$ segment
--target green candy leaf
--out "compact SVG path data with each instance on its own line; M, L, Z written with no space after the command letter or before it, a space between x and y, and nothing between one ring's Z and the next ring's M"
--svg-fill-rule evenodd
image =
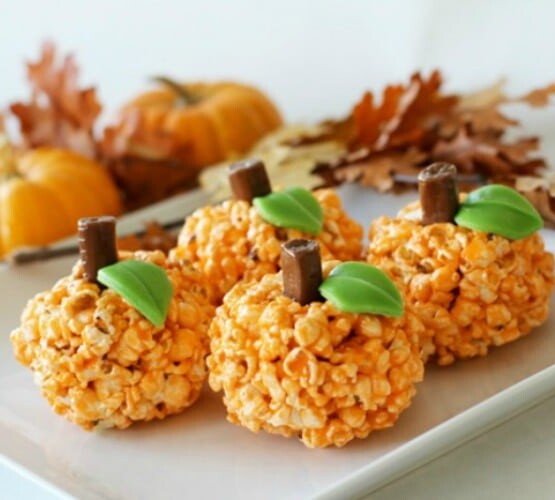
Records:
M543 227L542 218L530 202L516 191L503 185L488 185L471 192L461 205L454 219L457 224L474 230L496 234L514 240L525 238Z
M318 201L311 192L306 189L298 187L293 187L282 191L274 192L262 197L257 197L253 199L253 204L258 210L264 220L276 226L292 229L297 229L313 235L318 235L322 230L324 217L322 209Z
M135 260L125 260L100 269L97 275L98 281L116 292L157 327L162 327L166 319L173 292L173 287L165 271L157 265L147 262Z
M400 317L403 313L403 303L400 293L389 277L381 270L371 265L359 262L345 262L334 268L327 279L323 281L319 288L321 295L331 302L339 309L345 312L378 314L386 316Z

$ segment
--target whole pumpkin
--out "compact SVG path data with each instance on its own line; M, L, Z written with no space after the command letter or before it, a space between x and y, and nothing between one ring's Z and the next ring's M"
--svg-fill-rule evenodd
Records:
M201 82L179 84L165 77L157 77L155 80L164 86L142 94L125 105L121 110L122 128L130 130L123 122L130 119L136 123L139 131L135 130L128 139L126 151L137 156L159 159L163 157L179 157L183 164L190 168L197 169L210 165L246 151L265 135L282 125L282 119L276 107L263 93L252 87L242 84L230 82L205 83Z
M116 122L105 129L102 144L103 153L113 175L124 194L127 208L132 209L157 201L194 185L200 169L243 154L264 136L282 125L281 116L274 104L260 91L250 86L231 82L206 83L202 82L181 84L163 77L158 77L159 88L143 93L125 105L120 111Z
M118 192L105 168L94 161L67 150L48 148L40 148L24 153L18 157L12 154L8 143L3 140L0 146L0 259L17 247L45 245L74 233L78 218L106 214L117 215L121 213L121 203Z

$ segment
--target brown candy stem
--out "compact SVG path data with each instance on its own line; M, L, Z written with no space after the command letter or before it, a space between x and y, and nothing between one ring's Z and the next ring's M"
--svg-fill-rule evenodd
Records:
M458 191L456 179L457 175L457 169L453 164L438 162L427 167L419 173L418 179L420 199L422 210L422 224L425 225L444 222L453 222L454 218L459 206Z
M255 197L264 196L272 192L270 182L263 162L256 159L250 159L238 162L229 166L229 181L235 198L239 200L243 200L250 203Z
M115 230L116 224L115 218L110 216L83 218L78 221L78 236L80 257L84 270L84 277L86 281L93 283L97 283L97 273L101 268L114 263L118 261Z
M281 245L281 262L283 277L284 294L298 302L302 305L322 299L318 290L322 280L322 270L319 246L317 242L313 240L303 239L293 239Z

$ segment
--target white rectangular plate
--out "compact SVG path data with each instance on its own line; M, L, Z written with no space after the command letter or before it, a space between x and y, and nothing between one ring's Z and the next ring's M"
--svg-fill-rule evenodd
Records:
M371 490L423 463L555 393L555 319L553 313L544 326L516 343L495 350L486 358L459 363L447 368L429 367L414 402L392 429L374 433L366 440L353 442L342 449L311 450L296 441L262 433L257 435L226 422L221 397L206 390L199 402L181 415L159 422L136 425L127 430L87 433L54 414L40 395L30 373L14 361L8 336L11 329L17 325L20 311L29 297L49 286L68 271L74 259L64 259L17 268L0 267L0 460L20 470L33 480L79 498L174 498L188 496L195 498L304 498L317 496L335 498L358 495ZM370 220L381 214L392 214L416 194L400 196L381 195L353 186L340 189L348 211L367 226ZM547 248L555 251L555 232L544 231Z

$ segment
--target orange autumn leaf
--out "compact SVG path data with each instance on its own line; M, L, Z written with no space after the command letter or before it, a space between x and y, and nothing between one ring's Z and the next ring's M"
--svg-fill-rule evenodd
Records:
M96 147L93 135L93 126L101 110L101 106L92 87L83 89L79 88L78 79L79 71L73 56L68 54L59 63L54 44L48 42L43 44L41 56L38 61L27 65L27 77L32 87L32 95L29 102L17 102L10 105L10 110L18 119L23 140L26 147L50 146L67 148L89 157L96 157Z
M399 85L395 86L390 86L385 89L381 105L376 106L374 102L374 95L370 92L366 92L360 102L356 104L352 112L352 116L355 127L355 136L353 143L357 146L361 146L374 147L381 136L383 130L387 123L394 119L398 109L400 100L404 92L404 88Z
M384 91L380 106L375 104L374 95L370 92L366 92L361 100L354 108L352 112L352 118L354 125L354 137L351 144L355 147L363 146L382 151L388 147L396 147L409 144L414 146L417 142L421 141L429 130L433 128L442 117L457 105L458 97L450 95L442 95L439 91L441 84L441 74L435 70L428 79L424 79L420 73L415 73L406 87L402 85L390 85Z
M443 95L439 92L442 82L441 74L437 71L433 71L428 80L423 79L420 73L416 73L411 77L411 81L401 102L401 108L395 123L390 123L384 132L380 149L388 145L395 147L406 145L414 145L422 140L426 134L433 130L445 115L454 110L458 102L458 97L453 95Z

